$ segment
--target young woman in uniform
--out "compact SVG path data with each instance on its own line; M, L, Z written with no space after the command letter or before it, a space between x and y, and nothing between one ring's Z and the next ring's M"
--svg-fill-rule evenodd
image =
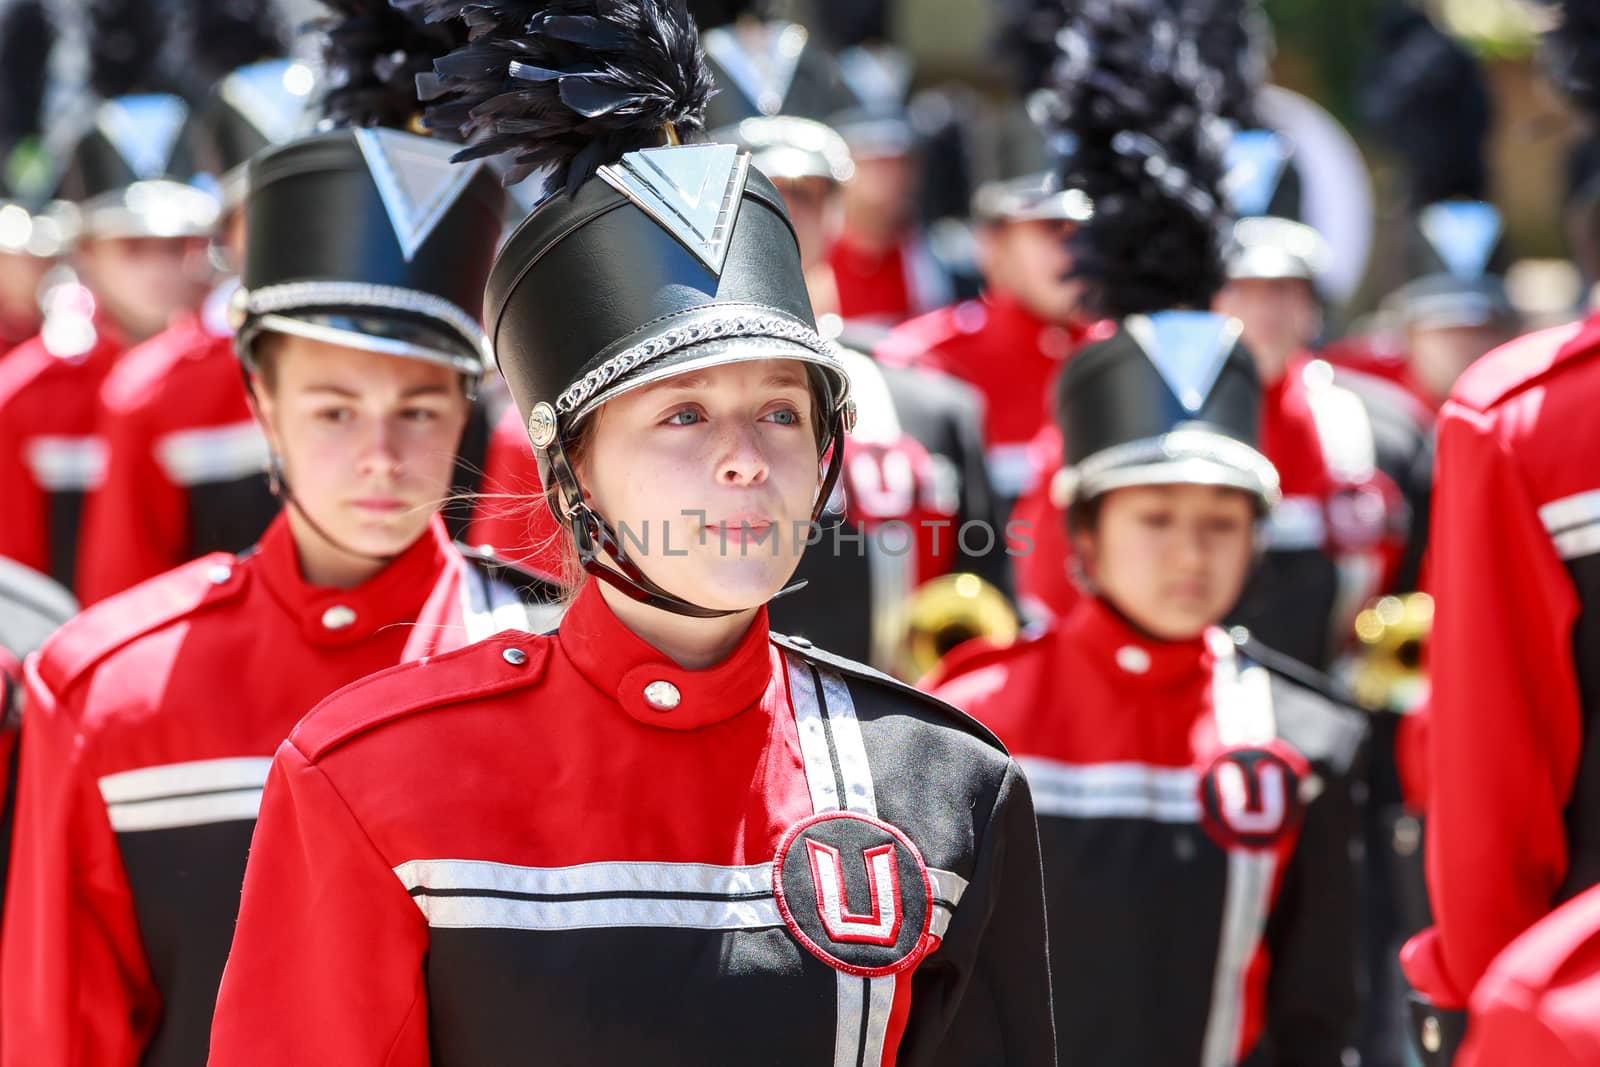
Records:
M1364 723L1323 696L1314 678L1217 623L1235 606L1257 553L1258 528L1279 496L1277 473L1258 449L1261 387L1233 320L1201 312L1222 275L1217 150L1206 128L1207 73L1182 51L1187 30L1120 3L1082 9L1062 63L1062 104L1078 149L1062 168L1063 184L1087 192L1098 208L1073 251L1116 334L1082 349L1064 369L1056 399L1067 465L1057 483L1088 595L1053 629L1007 648L960 653L925 685L993 728L1025 767L1040 814L1058 1037L1063 1065L1229 1067L1243 1061L1333 1067L1342 1064L1355 1016L1354 821L1348 778Z
M438 518L473 391L483 373L486 341L473 315L500 229L501 193L490 174L465 172L434 204L438 224L424 234L401 228L385 191L388 171L421 157L446 165L453 147L392 128L365 125L316 135L279 147L254 163L249 208L251 251L237 308L238 349L286 506L254 550L239 556L211 554L96 605L61 630L28 665L16 840L5 917L0 1025L5 1064L197 1064L205 1061L214 1002L234 927L249 842L272 754L304 713L338 687L400 661L453 649L508 624L533 625L509 588L452 547ZM403 124L418 108L408 72L398 72L404 103L362 63L336 50L346 89L329 100L330 113L351 122ZM377 5L387 24L358 9L332 29L335 45L357 31L368 61L409 55L414 68L432 63L398 14Z
M733 145L691 144L711 84L683 0L610 0L547 8L469 6L478 41L442 64L440 122L468 121L481 151L513 153L518 174L548 165L557 189L506 241L491 273L485 309L498 361L528 424L553 509L571 525L586 575L557 633L497 636L466 650L370 678L323 702L281 748L271 772L214 1029L210 1063L705 1065L1053 1064L1054 1056L1036 831L1026 783L993 738L964 716L865 668L769 632L765 603L783 587L833 481L851 404L838 356L815 332L793 232L776 191Z

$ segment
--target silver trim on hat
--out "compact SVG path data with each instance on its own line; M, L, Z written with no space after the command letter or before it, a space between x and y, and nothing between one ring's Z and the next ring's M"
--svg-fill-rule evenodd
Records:
M599 403L599 395L625 374L652 360L708 341L736 338L767 338L792 342L823 358L817 361L837 371L842 380L848 383L848 375L833 345L813 329L797 321L773 314L741 314L672 328L626 349L581 378L558 396L555 407L561 415L586 414Z
M433 319L452 329L477 350L480 359L479 372L486 370L492 359L491 348L478 320L445 298L408 288L361 282L324 281L302 281L265 286L249 291L241 289L235 296L235 313L240 319L321 307L369 308L405 312Z
M1231 486L1257 495L1269 510L1281 499L1280 478L1274 465L1256 449L1232 437L1191 424L1154 437L1135 440L1104 448L1063 471L1070 483L1065 496L1072 500L1093 498L1114 489L1138 485L1175 484L1207 484ZM1204 477L1197 476L1198 467L1207 470Z

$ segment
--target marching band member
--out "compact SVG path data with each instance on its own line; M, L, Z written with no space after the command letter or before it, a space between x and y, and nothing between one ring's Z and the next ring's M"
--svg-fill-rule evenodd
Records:
M507 625L539 626L496 572L454 551L437 516L488 347L474 314L501 224L502 193L487 170L449 166L453 146L403 131L418 108L412 77L451 45L449 35L424 34L381 3L345 0L327 25L331 130L279 146L251 164L249 255L234 303L236 342L286 507L250 553L208 555L90 608L29 659L13 881L0 946L0 1063L15 1064L175 1065L204 1063L214 1003L234 925L247 851L272 753L303 714L330 691L390 664L446 651Z
M555 6L430 3L437 17L469 11L477 41L440 63L438 124L466 123L478 154L511 153L513 178L544 168L553 191L504 244L490 277L485 310L499 364L528 426L552 508L570 528L584 575L558 632L505 636L352 686L314 710L280 750L270 777L213 1034L211 1063L497 1064L537 1055L544 1064L950 1064L1055 1062L1036 837L1026 782L996 743L971 720L887 678L769 630L765 604L785 583L838 474L850 386L833 348L815 332L793 232L778 194L735 146L693 142L711 83L683 0L613 0Z
M1355 1034L1356 887L1350 849L1356 826L1349 779L1363 733L1361 717L1322 696L1315 675L1242 633L1217 627L1242 592L1261 524L1280 495L1278 474L1259 450L1262 386L1234 321L1205 310L1223 277L1220 162L1206 126L1209 70L1177 61L1178 26L1141 8L1087 5L1072 26L1062 72L1064 113L1078 143L1061 183L1087 192L1097 209L1073 248L1096 306L1117 316L1118 332L1081 350L1063 371L1056 403L1068 467L1060 474L1077 558L1091 592L1055 628L1008 647L958 650L924 686L989 724L1019 758L1038 797L1061 1064L1234 1064L1262 1055L1271 1063L1339 1065Z
M252 417L234 353L226 303L239 282L230 275L196 311L183 314L169 328L124 355L101 386L98 421L107 446L104 476L86 500L78 549L77 588L80 599L88 605L211 551L239 551L256 542L279 509L266 477L267 445ZM219 176L224 204L215 239L234 268L243 263L245 168L250 158L267 147L298 136L313 86L308 65L269 58L243 66L221 79L199 111L199 146L207 172Z

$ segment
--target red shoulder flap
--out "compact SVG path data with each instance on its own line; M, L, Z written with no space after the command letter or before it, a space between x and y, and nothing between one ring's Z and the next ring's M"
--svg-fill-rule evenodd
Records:
M248 583L248 567L227 553L214 553L188 563L98 603L71 620L46 642L40 653L39 676L54 694L61 695L79 678L107 656L136 639L197 612L237 599Z
M1050 634L1048 629L1020 635L1017 640L1007 645L998 645L985 639L977 638L962 643L947 653L934 670L918 684L918 688L929 691L958 677L992 665L1011 662L1034 654L1047 648L1043 638Z
M189 357L197 350L231 345L231 339L216 337L205 331L196 315L189 312L164 331L130 349L120 357L102 386L101 396L107 404L118 409L136 407L154 393L176 364Z
M1538 382L1556 368L1600 351L1600 315L1581 322L1536 332L1509 342L1475 362L1459 379L1451 395L1452 401L1474 410L1485 411L1526 387Z
M311 763L352 737L384 724L417 713L533 685L541 679L549 658L552 638L515 631L507 631L450 652L393 666L343 687L321 701L292 730L289 740Z
M914 367L921 365L929 354L959 339L977 332L987 323L987 308L979 301L965 301L956 305L934 310L899 325L878 343L872 355L887 366Z

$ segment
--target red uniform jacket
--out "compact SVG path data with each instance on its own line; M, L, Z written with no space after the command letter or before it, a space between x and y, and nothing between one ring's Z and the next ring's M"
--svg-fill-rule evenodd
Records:
M1079 326L1057 326L1042 321L1007 294L992 292L982 300L963 302L908 321L890 334L877 348L876 355L888 366L915 366L944 373L972 385L984 401L985 441L990 479L997 496L1008 505L1034 485L1038 474L1030 462L1029 443L1051 419L1055 376L1063 364L1087 339L1091 331Z
M993 727L1021 764L1036 798L1045 876L1057 1030L1063 1065L1236 1064L1261 1045L1273 1064L1339 1065L1355 1018L1356 891L1350 850L1356 824L1347 780L1365 729L1361 717L1260 664L1281 659L1247 646L1239 651L1220 629L1190 642L1160 643L1144 638L1097 598L1080 601L1058 629L1009 647L962 651L924 686Z
M1472 994L1468 1037L1456 1060L1457 1067L1589 1067L1600 1062L1600 905L1600 889L1592 889L1571 900L1525 931L1495 959Z
M1392 482L1377 469L1370 431L1363 432L1364 409L1355 395L1328 383L1325 366L1303 358L1264 393L1260 448L1279 471L1283 498L1265 530L1266 557L1230 619L1273 637L1274 647L1312 665L1324 665L1356 611L1367 599L1381 591L1399 558L1404 539L1390 537L1392 512L1401 506ZM1034 542L1032 550L1015 558L1018 597L1036 619L1061 619L1082 594L1072 579L1071 550L1063 511L1050 500L1050 477L1043 477L1015 506L1012 517ZM1054 472L1061 464L1060 433L1053 425L1040 433L1033 446L1041 471Z
M423 1064L662 1065L1050 1064L1054 1062L1038 856L1030 798L1018 770L986 733L964 716L863 668L769 634L764 610L725 661L702 672L681 669L622 626L590 582L551 637L501 635L454 654L376 675L330 698L298 726L275 758L246 875L240 921L218 1003L209 1061L216 1067L264 1063Z
M843 231L829 250L828 263L833 272L838 295L840 316L847 321L868 321L891 326L939 307L953 297L950 280L919 236L907 237L881 254L862 247Z
M77 541L84 495L101 484L106 462L106 445L98 430L98 393L104 380L125 347L107 321L70 312L53 315L42 334L9 353L0 367L0 499L5 521L0 521L0 554L49 575L70 589L74 583Z
M1442 1008L1463 1008L1491 958L1560 901L1600 881L1600 601L1600 422L1600 323L1600 318L1519 338L1469 368L1441 413L1429 571L1436 612L1430 650L1432 681L1428 728L1427 872L1430 902L1438 924L1407 944L1402 963L1414 986Z
M199 315L187 315L169 329L127 353L106 380L100 394L100 428L109 455L103 482L87 499L78 552L77 590L82 603L95 602L187 561L213 551L238 552L255 543L279 509L263 475L269 450L249 408L230 335L208 326Z
M373 579L352 591L312 587L301 579L291 536L281 517L252 554L206 556L89 609L30 658L12 882L0 946L0 1063L106 1067L203 1063L214 999L231 938L248 845L272 753L301 716L330 691L383 667L460 645L507 620L493 610L513 599L487 585L450 546L437 519L414 546Z

